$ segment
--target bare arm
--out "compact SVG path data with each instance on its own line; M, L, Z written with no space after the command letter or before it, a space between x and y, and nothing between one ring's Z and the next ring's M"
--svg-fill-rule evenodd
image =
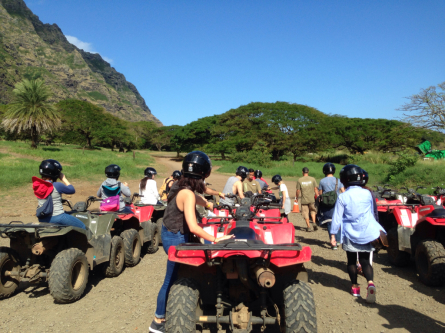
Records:
M296 198L298 199L300 196L301 192L302 191L298 190L296 192Z
M343 186L340 190L340 194L341 193L345 192L345 188Z
M225 196L222 192L218 192L210 188L206 187L205 193L211 195L218 196L222 198L225 198Z
M235 183L233 187L234 187L233 189L233 193L236 194L242 199L244 198L242 183L243 182L239 181Z
M317 187L315 187L315 194L318 198L319 194L319 191Z

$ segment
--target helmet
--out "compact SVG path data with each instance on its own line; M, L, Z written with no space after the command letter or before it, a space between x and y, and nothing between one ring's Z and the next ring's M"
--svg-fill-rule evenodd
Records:
M181 171L177 170L175 170L172 174L173 179L177 179L175 180L179 179L182 175Z
M200 151L193 151L188 153L184 159L182 165L182 173L185 177L197 179L204 179L208 177L211 173L212 165L210 158L204 153Z
M368 173L364 170L362 168L363 174L363 185L366 185L368 183L369 177Z
M351 186L355 186L353 185L359 186L363 185L363 171L360 167L356 165L351 164L344 166L340 172L340 180L346 187Z
M254 173L255 178L259 179L262 178L262 172L259 170L255 170Z
M278 185L279 182L282 181L282 177L279 175L274 175L272 178L272 182L277 185Z
M324 175L333 174L334 174L336 170L335 165L329 162L327 163L323 166L323 171Z
M111 164L105 168L105 175L109 178L118 178L120 175L121 168L117 165L115 164Z
M62 168L61 164L57 161L53 159L49 159L42 161L39 167L39 171L40 175L49 177L53 179L57 179L59 176L62 170Z
M236 175L241 176L242 180L244 180L246 178L249 173L248 168L247 168L243 166L239 166L236 171Z
M147 167L144 172L144 175L147 177L152 177L152 176L157 174L157 172L154 168L150 167Z

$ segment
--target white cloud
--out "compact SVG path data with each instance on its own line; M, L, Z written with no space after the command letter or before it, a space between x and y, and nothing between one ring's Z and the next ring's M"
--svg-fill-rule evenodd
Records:
M87 52L94 53L99 53L95 51L93 46L92 43L84 42L73 36L65 35L65 36L70 43L83 50ZM105 56L101 55L102 58L106 61L111 64L113 61L113 60Z

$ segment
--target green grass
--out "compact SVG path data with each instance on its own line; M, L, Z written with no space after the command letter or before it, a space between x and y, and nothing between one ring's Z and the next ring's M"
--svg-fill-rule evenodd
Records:
M104 95L99 92L95 91L91 92L86 93L92 98L96 100L99 100L108 101L108 98Z
M66 173L68 179L94 180L96 182L100 182L105 178L104 171L105 167L110 164L117 164L122 168L121 177L127 179L141 178L144 170L148 165L154 164L154 159L149 155L147 151L140 151L136 152L136 160L133 160L133 156L132 152L126 153L113 152L109 149L85 150L83 155L82 149L78 146L71 145L51 146L49 147L41 146L37 149L31 149L29 143L4 141L0 141L0 149L8 153L0 153L0 167L3 171L0 175L1 190L30 184L32 176L39 176L38 169L40 162L45 159L56 159L62 164L64 173Z

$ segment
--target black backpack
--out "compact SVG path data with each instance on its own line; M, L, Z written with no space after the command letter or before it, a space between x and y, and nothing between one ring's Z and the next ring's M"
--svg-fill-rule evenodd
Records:
M338 186L338 179L336 179L336 184L335 189L334 191L324 192L321 195L320 202L323 206L327 208L331 208L334 207L338 196L337 192Z

